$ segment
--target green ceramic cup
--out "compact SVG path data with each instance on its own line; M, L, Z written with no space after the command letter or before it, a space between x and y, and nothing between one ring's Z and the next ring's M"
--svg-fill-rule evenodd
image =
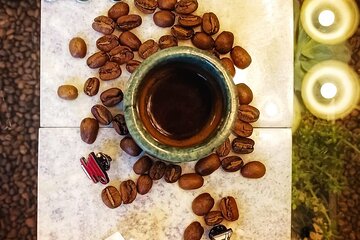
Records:
M129 80L127 88L125 92L124 101L124 111L126 123L130 133L136 142L146 153L159 159L171 162L186 162L200 159L212 153L216 148L222 144L231 133L231 129L234 123L236 118L238 102L236 90L232 78L222 65L220 61L207 52L190 47L183 47L174 47L162 50L146 59L132 75ZM220 89L224 102L224 110L219 124L210 136L203 141L193 146L187 147L175 147L163 144L156 140L147 130L144 126L138 112L137 105L139 88L146 75L155 67L172 61L176 62L180 61L203 69L215 79L220 87Z

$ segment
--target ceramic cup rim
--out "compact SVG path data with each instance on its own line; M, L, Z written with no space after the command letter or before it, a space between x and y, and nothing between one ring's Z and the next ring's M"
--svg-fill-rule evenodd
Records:
M142 62L138 69L130 77L127 88L124 95L124 113L126 122L129 132L135 141L146 153L159 159L171 162L186 162L196 160L204 157L210 154L228 138L231 133L231 129L236 119L237 107L237 95L233 79L227 71L222 65L220 61L205 51L190 47L183 46L179 47L174 47L162 50L154 54ZM155 140L145 129L139 116L137 108L137 92L142 81L149 71L159 64L171 60L183 59L186 58L200 61L196 64L204 64L217 74L217 78L221 78L223 82L222 92L226 99L225 107L226 111L219 126L207 140L197 145L188 147L174 147L163 144Z

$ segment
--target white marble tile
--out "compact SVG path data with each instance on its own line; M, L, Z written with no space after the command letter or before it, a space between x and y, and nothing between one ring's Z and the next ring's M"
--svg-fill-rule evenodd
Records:
M209 192L217 201L222 197L231 195L236 198L240 213L240 219L235 222L223 222L227 227L231 227L234 231L233 240L266 240L270 239L285 240L290 239L291 213L291 129L256 129L252 138L256 141L255 150L252 154L242 156L246 163L251 160L259 160L267 166L267 174L261 179L245 179L238 173L227 173L220 169L206 178L204 186L200 189L192 191L185 191L179 188L177 183L169 184L162 179L155 182L150 192L144 196L138 195L135 201L129 205L122 205L116 209L109 209L101 202L100 193L104 186L100 184L93 184L85 175L80 167L79 158L87 154L91 151L102 151L109 154L114 160L109 171L110 184L119 187L120 182L129 179L136 180L137 176L132 172L132 165L137 158L129 157L119 149L120 137L111 129L100 129L98 138L93 145L88 145L80 141L78 128L42 128L40 132L38 182L38 239L58 240L67 239L80 239L95 240L104 239L117 231L121 233L126 240L166 240L177 240L182 239L183 232L187 225L198 219L205 227L204 221L192 213L191 203L195 196L203 192ZM184 173L192 171L195 162L182 164ZM205 233L208 234L209 226Z
M255 96L253 105L259 108L262 114L260 119L254 126L261 127L290 127L292 116L293 62L293 18L292 1L255 0L243 0L239 1L227 0L199 0L199 8L196 13L201 14L207 11L214 11L219 17L222 30L229 30L235 33L235 43L247 49L254 60L248 69L238 70L234 80L236 83L245 82L252 88ZM42 1L41 34L41 127L78 127L82 118L91 115L90 107L99 101L99 94L91 99L82 92L82 85L88 77L97 76L97 70L88 69L85 59L73 59L68 52L68 42L72 37L77 36L83 37L88 44L88 56L96 51L95 42L101 35L90 28L92 21L97 15L106 14L106 10L114 3L108 0L92 0L87 3L81 4L73 0L59 0L51 3ZM169 33L169 29L161 29L155 26L152 20L152 15L142 15L143 19L143 25L133 31L144 41L149 38L157 39L165 33ZM59 99L56 94L58 86L67 83L74 84L80 91L80 96L74 101L67 101ZM129 75L123 67L123 74L119 79L101 83L100 92L111 86L118 86L123 89ZM139 13L133 5L133 1L127 0L131 8L131 12Z

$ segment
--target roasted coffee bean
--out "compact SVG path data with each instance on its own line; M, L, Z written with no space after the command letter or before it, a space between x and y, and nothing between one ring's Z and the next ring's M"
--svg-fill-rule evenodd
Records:
M123 2L119 2L115 4L108 10L108 16L114 20L117 20L119 17L130 14L129 13L129 5L127 3Z
M139 66L142 63L139 61L135 60L131 60L127 62L126 67L126 68L129 73L133 73Z
M133 167L133 171L137 174L141 175L145 174L149 171L153 164L153 160L149 157L147 156L143 156L137 160L134 164Z
M209 53L215 57L220 60L220 55L215 49L211 49L206 51L210 52Z
M174 25L171 29L171 34L179 40L184 40L191 39L194 34L194 30L191 28L185 28L179 25Z
M211 36L208 35L202 32L197 32L192 38L191 40L194 46L198 48L203 50L207 50L212 49L214 45L214 41Z
M221 164L220 161L219 156L216 154L212 154L208 156L199 160L195 165L195 171L200 175L205 176L209 175L219 168Z
M112 123L113 127L118 134L121 135L125 135L129 134L129 132L126 124L125 119L123 114L118 114L114 116L113 119Z
M252 139L243 137L238 137L234 139L233 138L232 145L232 149L235 153L242 154L248 154L252 152L253 152L255 143Z
M91 68L98 68L103 66L109 59L107 53L103 52L96 52L87 59L87 65Z
M107 62L106 64L99 69L99 76L101 80L105 81L112 80L118 78L121 74L122 72L120 67L117 63L113 62Z
M223 221L224 217L223 219L222 212L220 211L211 211L204 216L205 223L209 226L213 226L219 224Z
M233 63L231 59L226 57L221 59L220 60L225 69L229 72L232 77L234 77L236 73L236 71Z
M184 14L184 15L192 13L198 8L198 4L197 0L180 0L176 3L175 8L175 12L179 14Z
M139 156L142 151L142 150L136 143L133 139L133 138L129 136L125 136L120 142L120 147L123 151L132 156Z
M241 169L241 174L243 177L250 178L260 178L264 176L266 172L266 168L265 165L258 161L253 161L246 163Z
M157 0L134 0L135 6L142 12L146 14L150 14L154 13L158 5L157 2Z
M185 229L184 234L184 240L201 240L202 236L204 232L204 229L199 222L195 221L197 222L193 222Z
M127 180L120 183L120 193L124 204L128 204L133 202L135 199L137 195L137 188L135 182L131 180Z
M251 136L253 132L253 128L252 125L246 122L242 121L238 119L237 119L232 129L232 132L236 135L240 137L247 137Z
M231 149L231 145L230 140L231 139L227 138L224 143L219 146L216 150L216 152L219 157L223 157L227 156L230 153Z
M84 84L84 93L89 96L93 96L97 94L99 90L100 82L98 78L94 77L90 78L88 78Z
M72 85L62 85L58 87L57 93L60 98L67 100L73 100L77 98L78 96L78 91L76 87Z
M132 50L129 47L125 46L117 46L109 52L110 58L110 60L117 63L117 64L121 65L128 62L134 58L134 54Z
M139 47L138 52L139 56L144 59L148 58L150 56L155 53L159 50L159 46L158 45L154 40L151 39L146 41Z
M201 25L202 23L202 18L200 16L192 15L180 15L178 19L178 24L184 27L188 27L186 28L192 27L196 27Z
M93 24L92 22L92 27L95 31L108 35L113 33L115 28L115 23L111 18L104 16L99 16L95 18Z
M232 50L230 56L231 54L231 57L235 66L241 69L245 69L246 68L250 65L252 61L251 57L247 51L241 47L239 46L235 46Z
M159 9L166 10L173 10L175 9L175 5L177 1L178 0L157 0Z
M94 105L91 109L91 112L95 118L100 124L104 125L108 125L111 123L112 119L113 118L111 113L107 108L102 105L96 104L98 105Z
M202 29L206 34L211 35L215 34L219 31L220 27L220 25L219 21L217 17L213 12L208 12L210 13L205 13L202 18Z
M182 168L178 165L172 164L170 164L166 167L164 177L165 181L169 183L173 183L177 181L180 177L182 173Z
M96 41L96 45L99 50L106 52L108 52L120 44L119 43L117 36L113 35L105 35L101 37Z
M239 216L238 208L237 205L236 201L233 197L229 196L221 199L219 206L223 216L226 220L230 221L234 221L238 220Z
M243 121L246 122L251 123L256 121L259 119L260 113L258 109L250 105L240 105L238 109L238 118Z
M240 83L236 85L237 93L238 93L238 97L240 105L247 105L251 103L253 99L253 95L252 91L247 85L243 83Z
M149 174L150 178L154 180L158 180L162 178L163 177L165 173L166 165L165 163L160 161L156 161L151 167L149 171Z
M83 39L79 37L74 37L76 38L72 38L69 43L69 50L71 55L75 58L83 58L86 56L87 50L87 46L84 40Z
M222 158L221 165L225 172L234 172L239 171L244 164L242 159L238 156L230 156L223 159Z
M195 198L192 203L192 209L195 214L199 216L203 216L210 212L214 205L214 200L209 193L202 193Z
M104 204L108 207L114 209L112 208L116 208L120 206L122 202L122 199L120 193L116 188L112 186L107 186L109 187L104 188L101 193L101 197Z
M178 46L178 43L177 38L173 37L175 36L169 35L165 35L161 37L160 38L158 42L158 46L159 44L160 49L170 48L171 47Z
M234 40L234 34L228 31L222 31L217 37L215 41L215 49L221 54L225 54L231 51L233 46Z
M130 14L128 15L122 16L117 19L117 25L120 30L124 31L128 31L137 27L141 25L142 23L142 18L138 15L134 14Z
M101 93L100 98L103 104L108 107L112 107L116 105L122 101L123 99L123 92L118 88L110 88Z
M80 128L80 133L82 141L86 142L84 143L92 144L96 140L99 128L99 124L97 120L92 118L85 118L81 121Z
M157 12L153 15L153 20L154 22L157 26L165 28L166 27L170 27L174 24L175 20L175 14L170 11L165 10L161 10Z
M185 190L191 190L201 188L199 187L203 186L204 180L202 176L198 174L194 173L187 173L189 174L184 174L179 178L178 183L181 188Z
M137 183L137 190L139 194L143 195L147 193L151 190L153 184L153 180L147 175L142 175L138 178Z
M138 50L141 44L141 42L139 38L133 33L129 31L125 31L127 32L124 32L119 36L119 40L122 45L128 46L131 50L136 51Z

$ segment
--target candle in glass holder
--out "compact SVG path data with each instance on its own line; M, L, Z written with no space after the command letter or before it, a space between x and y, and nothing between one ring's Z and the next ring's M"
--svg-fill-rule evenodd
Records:
M337 44L346 40L355 33L359 24L359 11L356 2L353 0L305 0L302 6L300 17L303 28L310 37L316 41L326 44Z

